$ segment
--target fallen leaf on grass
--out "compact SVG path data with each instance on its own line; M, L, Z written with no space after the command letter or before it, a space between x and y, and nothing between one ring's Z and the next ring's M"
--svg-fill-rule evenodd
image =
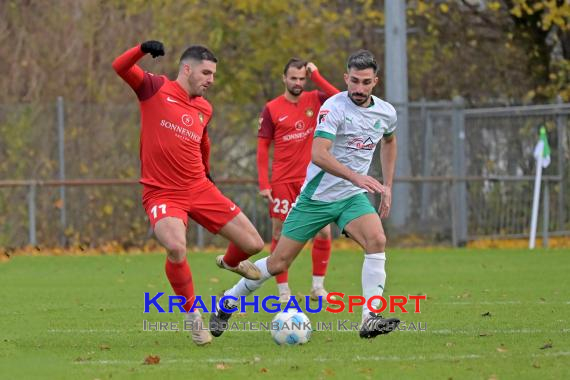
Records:
M225 370L230 368L230 366L225 363L221 362L223 363L220 363L216 364L216 369L221 370Z
M146 357L143 364L148 365L155 365L160 363L160 357L157 355L150 355Z
M539 348L542 349L548 349L553 347L553 346L552 342L547 342L549 343L545 343L542 347Z
M267 373L268 371L268 369L266 368L261 368L260 371L262 373Z
M102 344L99 346L100 350L109 350L112 348L108 345L106 344Z
M541 368L540 364L537 362L533 362L532 366L535 368L539 369L540 368Z
M508 349L505 348L504 345L500 344L502 345L496 349L498 353L499 352L504 353L504 352L508 352Z
M335 376L335 372L331 369L329 368L325 368L323 371L324 375L327 376Z

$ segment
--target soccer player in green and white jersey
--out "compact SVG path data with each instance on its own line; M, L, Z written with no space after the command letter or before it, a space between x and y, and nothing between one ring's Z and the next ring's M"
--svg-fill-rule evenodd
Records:
M325 226L333 222L348 236L361 245L365 252L362 270L362 288L366 301L373 296L382 295L386 280L385 261L385 251L386 239L380 218L388 217L391 204L391 190L397 152L396 138L394 134L397 119L395 107L371 94L378 81L378 66L373 55L369 51L361 50L350 56L347 63L347 71L344 76L348 91L342 92L329 98L320 109L312 149L312 160L307 169L307 175L300 194L283 225L281 238L272 255L254 262L263 275L260 280L241 279L234 287L225 292L226 296L240 297L248 295L257 289L269 278L287 270L306 242ZM400 321L396 318L385 319L369 310L363 306L360 338L371 338L394 331ZM220 336L227 327L227 322L231 315L219 308L211 317L210 329L213 336ZM381 157L383 184L367 175L377 143L381 143ZM365 193L380 193L382 197L378 212L370 203ZM236 308L238 304L226 299L224 310ZM373 299L372 306L377 310L380 302Z

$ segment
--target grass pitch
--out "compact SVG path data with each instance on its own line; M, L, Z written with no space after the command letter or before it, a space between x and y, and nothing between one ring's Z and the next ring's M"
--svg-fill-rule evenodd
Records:
M570 377L570 250L527 251L523 250L388 250L386 295L428 294L420 314L397 314L406 322L422 323L426 331L399 331L371 340L361 340L355 332L317 331L306 346L282 347L275 345L268 332L227 332L208 347L195 347L187 332L143 332L143 321L182 322L180 314L143 314L144 292L171 292L163 271L164 255L17 257L0 264L1 305L0 312L0 378L114 379L119 378L206 378L310 378L455 379L561 379ZM360 294L361 251L333 251L326 286L329 291L341 291L347 294ZM215 253L190 253L189 257L197 293L203 296L215 295L238 280L237 275L217 269L214 263ZM304 251L290 271L290 284L295 295L309 294L311 278L310 251ZM361 318L359 309L356 314L308 314L313 324L348 319L357 322ZM240 321L271 321L273 314L254 314L249 309L246 315L231 318ZM273 279L258 292L260 296L274 294L276 287ZM150 354L161 359L157 365L142 364Z

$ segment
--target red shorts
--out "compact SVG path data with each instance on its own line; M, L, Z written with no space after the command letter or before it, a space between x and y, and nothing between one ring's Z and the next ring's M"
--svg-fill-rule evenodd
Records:
M303 182L298 182L296 183L289 183L272 185L272 190L273 204L269 204L269 209L270 217L279 219L284 222L292 206L300 192Z
M153 228L158 221L165 217L175 217L181 219L187 226L188 216L204 227L212 233L216 234L224 226L241 212L240 208L222 194L220 190L213 184L197 191L195 190L171 190L145 185L143 189L143 205Z

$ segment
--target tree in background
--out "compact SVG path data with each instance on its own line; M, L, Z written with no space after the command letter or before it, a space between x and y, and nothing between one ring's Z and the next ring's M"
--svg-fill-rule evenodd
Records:
M217 109L209 132L215 142L212 153L214 176L255 177L255 143L258 115L264 103L283 91L280 79L283 65L292 55L315 61L326 77L338 88L343 89L344 58L353 50L364 48L371 50L382 64L384 56L384 2L379 0L156 0L57 0L49 2L6 0L0 3L0 87L0 133L0 177L7 179L52 179L57 177L57 135L54 105L57 96L63 96L66 104L66 171L69 178L135 178L138 173L138 123L131 91L121 84L111 69L111 61L125 49L147 39L159 39L165 43L168 54L178 56L188 44L202 43L211 47L219 58L217 81L208 97ZM472 105L512 104L554 102L558 96L570 102L569 74L570 70L570 3L566 0L409 0L407 14L410 100L439 100L461 95ZM94 189L76 199L95 210L93 215L77 214L88 223L96 219L108 223L112 216L122 220L139 205L113 189ZM177 69L170 59L143 59L140 65L152 72L174 75ZM57 218L58 195L54 191L37 212L54 216L41 222L47 224ZM17 204L22 206L21 216L26 214L23 194L0 198L0 215L6 216L7 206ZM383 96L382 82L376 95ZM145 229L141 223L132 230Z
M570 3L563 0L552 1L513 0L497 1L486 0L434 1L415 0L409 3L408 14L408 24L411 31L408 50L409 55L410 97L416 99L423 97L430 99L448 99L459 94L473 104L536 102L554 101L560 95L564 101L570 101L570 90L568 86L568 77L570 66Z

